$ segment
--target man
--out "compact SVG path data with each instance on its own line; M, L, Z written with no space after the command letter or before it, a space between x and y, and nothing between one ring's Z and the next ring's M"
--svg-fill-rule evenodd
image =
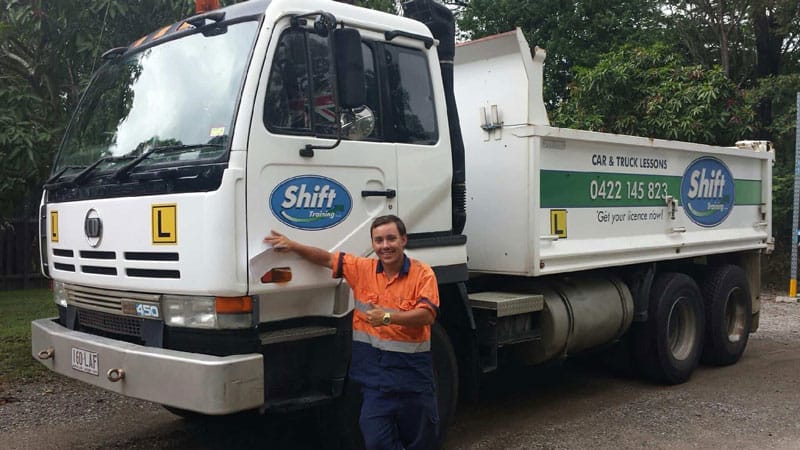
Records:
M323 249L300 244L275 231L263 240L279 252L293 252L312 263L332 268L334 278L344 277L353 290L355 301L350 379L362 385L363 403L359 422L367 449L428 450L436 446L439 424L430 346L430 327L438 314L439 298L436 278L430 267L405 255L404 249L408 239L403 221L394 215L376 217L371 226L371 240L376 259L359 257L341 252L332 254Z

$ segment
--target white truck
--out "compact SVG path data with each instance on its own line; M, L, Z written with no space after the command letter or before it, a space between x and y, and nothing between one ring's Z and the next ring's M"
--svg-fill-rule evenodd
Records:
M193 16L105 54L106 64L95 74L70 123L42 197L41 214L42 271L52 279L59 316L32 322L32 354L60 374L128 396L163 404L174 412L219 415L240 411L303 408L340 399L346 390L353 303L348 285L295 256L271 252L261 240L273 229L325 249L370 256L369 224L377 215L398 214L409 225L408 255L431 264L440 283L441 311L431 334L440 407L444 423L452 417L459 393L474 394L483 376L507 364L537 364L616 344L628 347L633 363L652 379L675 384L688 379L700 360L719 365L736 363L759 322L760 254L771 250L771 178L774 155L768 143L755 141L724 147L556 128L549 124L542 97L543 50L530 48L519 30L460 45L454 55L453 19L447 9L427 0L407 2L405 18L327 0L255 0Z

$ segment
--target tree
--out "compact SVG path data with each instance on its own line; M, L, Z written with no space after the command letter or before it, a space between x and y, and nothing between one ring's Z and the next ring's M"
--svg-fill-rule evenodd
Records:
M397 13L395 0L361 0L354 2L360 6L367 8L373 9L390 13Z
M686 59L672 47L660 43L647 47L628 45L603 55L595 67L577 69L575 82L571 87L570 99L556 110L553 119L558 126L721 145L731 145L737 140L747 137L752 128L753 112L745 102L743 94L718 66L708 69L698 65L690 65Z
M49 167L68 120L93 72L102 63L101 54L112 47L125 46L147 33L194 13L194 0L178 0L167 2L156 0L27 0L0 0L0 125L4 131L0 138L0 216L30 214L38 200L41 184L49 172Z
M553 109L569 95L566 87L573 81L573 71L576 66L592 67L598 62L600 55L629 41L646 44L667 39L664 28L660 26L661 14L658 3L653 0L580 0L572 2L545 0L471 0L465 4L458 21L460 29L474 39L511 30L519 26L531 44L544 48L548 51L548 58L545 65L544 94L549 109Z
M795 0L756 0L750 8L750 17L755 39L756 56L755 77L763 87L763 79L797 72L800 67L800 4ZM766 137L771 138L775 136L771 127L773 119L773 103L769 97L763 97L755 104L761 126L759 130Z
M674 26L683 44L688 50L694 60L708 67L719 64L726 76L731 76L731 66L742 67L749 67L753 64L746 59L752 55L745 31L747 17L751 2L750 0L671 0L667 2L668 23ZM745 75L735 74L734 80Z
M757 121L756 126L772 140L776 148L776 163L773 170L773 234L776 238L776 252L769 261L770 274L783 278L788 271L788 256L791 250L794 179L795 173L794 162L795 156L796 120L797 116L796 97L800 89L800 74L795 73L760 79L755 87L746 91L746 101L751 108L761 111L765 106L771 112L769 124ZM763 134L756 134L755 137L762 138Z

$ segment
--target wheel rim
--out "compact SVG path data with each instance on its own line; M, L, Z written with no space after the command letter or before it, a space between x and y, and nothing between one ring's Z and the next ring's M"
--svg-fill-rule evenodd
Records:
M728 341L732 343L736 343L743 339L746 329L746 302L750 300L746 298L745 292L736 286L728 293L723 314L723 326L727 336Z
M685 297L679 297L673 304L669 315L668 324L668 338L670 351L674 359L679 360L685 360L691 355L697 338L697 329L696 325L697 319L689 299Z

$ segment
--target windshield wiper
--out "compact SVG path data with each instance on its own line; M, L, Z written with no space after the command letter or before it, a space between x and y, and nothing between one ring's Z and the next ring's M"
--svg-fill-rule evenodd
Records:
M60 179L68 170L77 169L83 169L87 166L75 165L69 165L64 167L55 174L49 178L44 182L44 188L47 189L59 184L61 183L56 183L56 181Z
M218 148L222 148L226 145L213 143L209 143L205 144L192 144L194 145L182 144L152 147L113 173L112 178L117 180L125 176L134 168L150 156L156 153L170 152L175 150L184 151L200 148L205 148L209 147Z
M66 166L46 181L44 185L44 189L50 189L59 188L66 185L77 186L81 184L87 179L89 174L97 167L104 162L119 160L124 160L134 158L131 156L108 156L99 159L90 165L86 166L74 165ZM71 178L65 180L61 180L65 172L72 169L83 169Z
M95 170L100 164L111 161L121 161L134 158L132 156L108 156L99 159L89 166L84 169L71 179L66 181L77 186L81 184L88 179L89 174Z

